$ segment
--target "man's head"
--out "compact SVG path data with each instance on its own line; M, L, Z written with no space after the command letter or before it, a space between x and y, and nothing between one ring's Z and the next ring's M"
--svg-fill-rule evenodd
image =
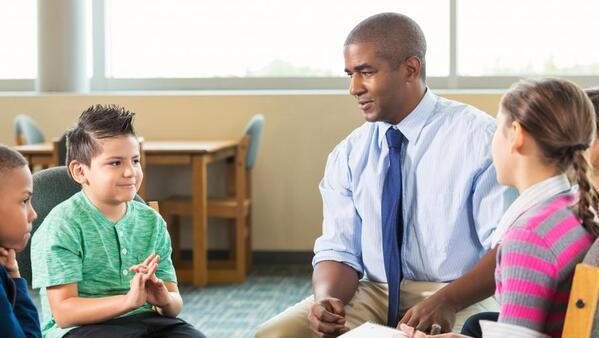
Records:
M32 177L25 158L17 152L3 145L0 145L0 247L21 251L26 245L30 237L32 223L37 216L31 205L31 197L33 188Z
M96 205L114 205L129 201L134 198L143 178L143 174L140 165L140 150L133 126L134 113L115 105L96 105L89 108L82 113L76 126L67 133L67 160L70 175L81 185L86 194Z
M392 123L398 123L415 107L420 100L425 89L425 65L426 43L424 35L418 24L405 15L394 13L382 13L370 17L359 23L349 34L344 45L345 71L351 77L350 94L356 96L367 121L386 121Z

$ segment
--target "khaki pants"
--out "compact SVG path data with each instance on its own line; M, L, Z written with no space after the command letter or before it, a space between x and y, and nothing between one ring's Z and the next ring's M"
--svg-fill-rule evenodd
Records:
M346 318L346 324L352 329L367 321L384 325L387 321L388 291L386 283L377 283L363 280L359 282L359 286L352 300L345 306ZM256 338L304 338L315 337L309 328L308 315L311 307L314 303L314 297L310 296L264 323L257 329ZM446 285L446 283L418 282L403 279L400 286L400 311L402 316L411 307L434 293ZM454 331L459 333L464 323L471 315L481 312L498 311L498 303L492 298L488 298L457 313Z

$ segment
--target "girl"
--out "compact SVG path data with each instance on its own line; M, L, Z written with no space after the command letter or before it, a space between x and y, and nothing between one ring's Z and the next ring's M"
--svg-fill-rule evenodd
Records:
M590 168L585 151L596 138L594 110L585 92L571 82L555 79L521 81L514 85L502 99L497 117L497 125L492 146L493 159L499 183L518 189L520 195L505 213L497 229L499 246L495 275L496 283L496 297L500 305L500 312L474 315L464 326L463 335L447 334L435 337L512 337L560 337L569 297L574 268L581 260L599 233L599 225L595 222L593 208L597 207L598 195L590 180ZM579 192L574 192L566 174L571 171ZM482 322L482 332L478 324L481 317L488 320Z

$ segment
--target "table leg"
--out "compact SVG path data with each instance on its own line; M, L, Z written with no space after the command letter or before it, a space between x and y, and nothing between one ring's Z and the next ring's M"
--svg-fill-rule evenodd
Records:
M207 281L207 185L206 181L207 173L207 160L206 156L200 155L195 155L192 161L193 187L192 207L193 241L193 264L192 268L193 274L193 284L199 287L206 285Z

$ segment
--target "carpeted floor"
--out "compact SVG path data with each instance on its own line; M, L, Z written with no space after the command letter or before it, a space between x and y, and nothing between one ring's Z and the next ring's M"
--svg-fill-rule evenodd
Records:
M244 284L216 286L210 286L200 289L186 285L179 286L184 302L184 308L181 317L203 332L209 338L240 338L253 337L258 325L311 294L311 267L304 265L256 265ZM33 295L39 310L39 298L36 291Z

